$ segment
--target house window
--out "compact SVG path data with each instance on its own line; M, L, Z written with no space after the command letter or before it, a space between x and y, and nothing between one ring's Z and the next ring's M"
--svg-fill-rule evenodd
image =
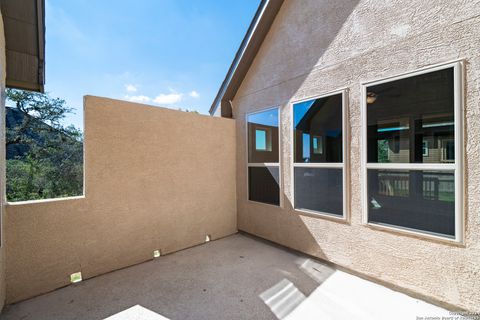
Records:
M344 93L338 93L293 104L293 112L294 168L294 206L296 210L329 215L344 218L346 205L345 195L344 148L345 131L344 126Z
M279 123L279 112L278 108L274 108L263 111L249 114L247 116L248 154L248 199L252 201L275 205L280 205L280 182L279 159L279 135L278 131Z
M255 147L256 151L267 151L267 131L265 130L260 129L256 129L255 134Z
M258 151L272 151L272 128L267 127L263 127L261 128L255 129L255 150Z
M455 144L453 139L447 139L442 141L441 148L442 161L445 162L455 162Z
M461 173L462 143L460 123L461 115L460 69L462 65L458 63L366 85L364 106L366 146L365 150L367 187L366 188L366 209L369 224L398 228L408 232L418 232L444 238L459 240L463 233L463 221L461 199L462 177Z
M322 137L313 137L312 141L313 145L313 153L315 154L319 154L319 155L323 154L323 141Z
M422 156L424 157L428 157L429 155L429 142L427 141L423 141L422 146Z

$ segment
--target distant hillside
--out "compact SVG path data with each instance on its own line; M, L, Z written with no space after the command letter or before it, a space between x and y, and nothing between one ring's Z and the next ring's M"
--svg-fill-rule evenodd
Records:
M28 144L19 143L7 145L6 152L6 160L15 159L22 159L28 154L32 144L36 144L38 147L44 145L45 140L38 132L38 128L43 129L51 135L52 140L61 141L82 145L82 142L74 139L62 132L54 128L34 117L21 111L16 108L6 107L6 125L7 131L14 128L22 125L26 117L29 117L30 123L28 127L25 131L25 136L32 142Z

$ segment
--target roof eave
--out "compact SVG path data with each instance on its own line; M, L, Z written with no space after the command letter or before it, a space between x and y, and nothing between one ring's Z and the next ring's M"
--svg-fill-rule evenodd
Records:
M28 0L24 1L12 0L1 0L0 3L3 19L5 34L6 68L6 86L10 88L14 88L40 92L44 92L45 76L45 0Z
M227 117L231 117L231 107L230 101L233 99L249 68L260 48L262 43L266 36L284 0L262 0L240 46L216 96L209 111L211 115L215 114L219 106L222 108L222 116ZM223 110L223 105L228 110Z

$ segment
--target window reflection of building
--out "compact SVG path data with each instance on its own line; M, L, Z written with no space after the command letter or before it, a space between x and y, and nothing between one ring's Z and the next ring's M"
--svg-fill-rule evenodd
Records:
M367 119L367 164L371 167L367 169L368 197L368 222L408 228L442 235L455 238L455 169L448 165L455 162L454 77L453 68L446 69L373 85L367 87L366 109Z
M342 112L341 114L342 99L342 95L335 95L326 98L318 99L309 101L296 105L295 114L295 161L307 163L332 162L342 162Z
M453 122L441 118L437 119L428 119L424 120L420 130L418 129L411 133L408 119L403 119L384 121L379 121L377 132L377 139L378 150L377 152L378 162L408 163L412 152L410 147L412 139L410 135L413 135L414 145L422 141L421 145L421 149L416 156L417 162L431 163L450 162L454 162L454 151Z
M255 131L255 135L254 137L255 141L253 145L255 146L255 151L260 151L271 152L272 150L272 136L273 136L272 132L276 130L276 128L269 126L269 127L253 123L249 125L251 125Z
M316 154L323 154L323 137L321 136L314 136L312 141L313 145L313 153Z
M424 157L428 157L430 153L429 152L430 145L429 141L428 141L424 139L422 146L422 156Z
M253 163L261 163L278 162L278 126L271 126L251 122L253 123L248 123L249 151L249 157Z
M247 115L248 154L248 199L252 201L280 206L280 178L278 125L279 121L278 107L263 111L257 112Z
M343 93L338 93L293 104L294 140L294 206L296 210L312 212L322 214L333 215L339 218L343 218L345 213L344 182L343 138Z
M441 161L444 162L454 162L455 160L455 152L454 139L452 138L444 138L446 139L442 139L442 141L441 146L442 144Z

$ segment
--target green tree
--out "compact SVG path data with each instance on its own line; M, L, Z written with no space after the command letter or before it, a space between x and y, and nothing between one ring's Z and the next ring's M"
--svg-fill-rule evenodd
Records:
M388 159L389 145L388 140L378 140L377 145L378 158L378 162L383 163L385 163L390 162L389 157Z
M190 113L198 114L200 113L196 110L194 109L190 109L184 108L186 109L178 108L178 111L182 111Z
M63 126L62 121L71 110L63 99L50 97L50 95L12 89L6 89L6 100L14 104L11 113L14 113L9 122L7 114L6 142L7 152L7 179L6 183L7 199L11 201L16 201L51 198L80 195L83 193L83 136L81 131L73 126Z

